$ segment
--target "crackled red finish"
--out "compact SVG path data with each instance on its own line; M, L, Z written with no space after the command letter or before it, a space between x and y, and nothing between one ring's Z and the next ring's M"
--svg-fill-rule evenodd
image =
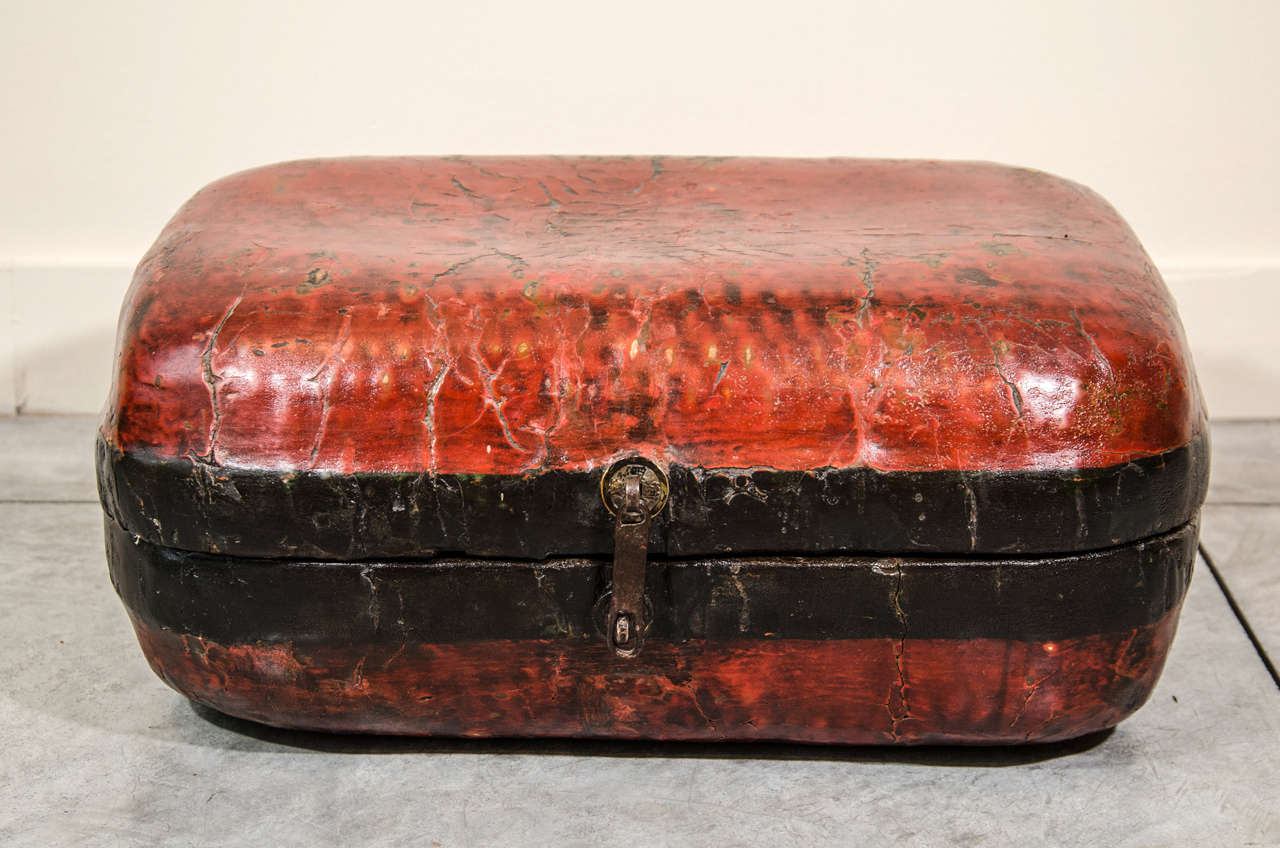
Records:
M392 159L305 160L230 176L198 193L173 219L139 267L123 313L118 372L103 431L117 447L241 466L286 469L507 473L591 467L623 452L707 467L978 469L1102 467L1182 446L1203 426L1201 409L1171 298L1131 231L1103 200L1080 186L1044 174L988 164L885 161L728 159Z
M144 650L155 672L183 695L231 715L275 725L317 730L464 736L592 736L678 740L766 739L839 744L1017 743L1062 740L1113 726L1146 701L1163 666L1178 621L1176 608L1154 624L1129 631L1050 642L967 639L746 640L648 645L636 663L618 664L602 641L507 641L362 647L335 642L313 649L285 643L224 645L134 623Z

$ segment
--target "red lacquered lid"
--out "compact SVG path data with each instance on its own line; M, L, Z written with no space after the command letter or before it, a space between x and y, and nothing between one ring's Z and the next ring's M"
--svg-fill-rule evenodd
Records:
M202 190L177 213L139 266L122 314L117 375L101 433L112 451L217 468L289 473L494 475L589 474L626 454L688 469L760 469L802 473L828 469L988 475L1106 469L1184 448L1204 430L1202 408L1173 301L1132 231L1105 201L1079 185L1038 172L989 164L924 161L543 157L535 158L369 158L293 162L235 174Z

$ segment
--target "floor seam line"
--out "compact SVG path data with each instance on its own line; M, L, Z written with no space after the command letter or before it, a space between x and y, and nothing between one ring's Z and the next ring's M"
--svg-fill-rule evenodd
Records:
M1278 690L1280 690L1280 674L1249 622L1212 558L1202 543L1197 545L1199 553L1213 577L1229 606Z

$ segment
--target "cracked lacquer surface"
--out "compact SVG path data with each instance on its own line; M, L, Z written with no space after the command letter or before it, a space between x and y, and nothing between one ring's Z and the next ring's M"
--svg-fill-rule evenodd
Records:
M1131 231L1107 204L1085 188L1044 174L986 164L880 161L723 159L392 158L305 161L230 176L198 193L173 219L139 267L123 313L118 372L103 431L117 446L219 465L291 469L505 473L590 468L626 451L700 467L868 467L896 470L1104 467L1182 446L1204 425L1173 302Z
M1153 623L1129 631L1047 642L988 639L719 640L648 644L636 664L619 667L602 641L593 639L377 644L222 643L133 622L149 662L160 677L186 696L232 715L281 726L321 730L468 736L592 736L686 740L766 739L845 744L1004 744L1061 740L1113 726L1145 703L1161 672L1176 625L1177 609Z

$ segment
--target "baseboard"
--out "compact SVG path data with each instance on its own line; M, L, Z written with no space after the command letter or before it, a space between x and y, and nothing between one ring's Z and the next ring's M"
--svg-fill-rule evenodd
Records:
M13 302L14 284L14 266L10 263L2 263L0 267L0 415L13 415L16 411L16 402L19 392L15 382L17 373L16 356L16 310Z
M0 411L22 413L98 413L106 398L111 378L115 331L120 306L132 274L132 267L116 265L80 266L20 266L11 266L3 277L10 330L6 379L0 379L0 390L7 390L0 400Z
M1280 264L1231 266L1224 264L1213 266L1173 266L1163 269L1164 277L1176 299L1211 416L1215 420L1242 419L1272 419L1280 417L1280 346L1273 320L1280 311Z
M8 326L10 332L0 334L0 413L98 413L110 385L115 330L119 307L133 270L129 266L103 264L90 266L0 266L0 327ZM1280 418L1280 360L1272 316L1280 313L1280 264L1220 265L1174 265L1164 268L1164 276L1177 299L1211 414L1216 419Z

